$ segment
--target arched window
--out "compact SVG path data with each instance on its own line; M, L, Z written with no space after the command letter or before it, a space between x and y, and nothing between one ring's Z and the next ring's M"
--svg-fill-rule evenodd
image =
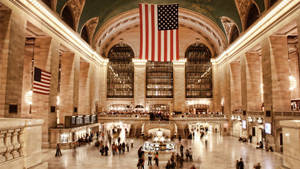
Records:
M49 8L53 8L51 7L52 5L51 4L51 0L42 0Z
M88 44L89 42L89 37L88 33L87 28L88 27L84 26L81 33L81 38L87 42Z
M173 98L173 63L171 62L152 62L148 61L146 67L146 97L149 98Z
M211 64L210 60L212 55L208 47L201 43L195 43L188 47L185 53L185 57L187 58L186 69L186 98L211 98L212 96L212 75Z
M121 43L112 47L109 52L108 55L109 60L107 74L107 97L110 98L133 98L134 82L134 67L132 62L131 62L134 57L134 53L131 47L126 44L122 43Z
M71 10L68 6L65 6L65 7L62 13L62 20L73 29L74 29L74 23L73 16Z
M249 9L248 15L246 21L246 29L250 27L259 17L259 11L255 4L251 4L250 8Z
M230 43L235 42L233 41L239 37L239 33L238 29L236 25L235 24L232 28L230 36Z

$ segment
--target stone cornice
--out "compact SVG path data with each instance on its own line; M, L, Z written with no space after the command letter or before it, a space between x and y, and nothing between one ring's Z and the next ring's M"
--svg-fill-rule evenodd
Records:
M216 59L212 59L212 63L217 65L236 60L241 55L260 43L264 39L268 37L273 34L277 30L285 26L279 23L284 23L283 21L289 17L289 19L296 19L299 17L295 10L299 10L300 4L300 0L283 0L265 14L253 25L245 32L233 43L220 55Z
M51 32L56 35L59 39L61 41L67 44L72 47L75 51L72 51L78 53L79 53L82 58L87 60L96 64L102 64L108 62L108 60L99 55L95 50L91 48L89 44L88 44L82 39L81 38L78 33L77 33L65 24L54 12L50 10L41 2L37 0L10 0L9 2L11 3L29 15L36 19L37 23L38 22Z

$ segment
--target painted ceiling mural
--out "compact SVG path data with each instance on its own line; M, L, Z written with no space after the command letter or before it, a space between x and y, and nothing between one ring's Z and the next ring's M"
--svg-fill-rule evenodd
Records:
M127 11L133 9L137 8L139 3L167 4L174 3L178 3L181 8L185 8L199 13L209 18L213 21L224 31L224 29L221 22L220 17L225 16L231 18L238 26L241 30L242 26L240 17L238 11L236 7L235 1L244 1L242 0L86 0L81 14L77 31L79 32L84 24L90 19L94 17L99 17L99 21L96 30L97 30L107 21L113 17L119 14ZM63 8L65 4L68 0L58 0L56 9L59 14ZM264 0L254 0L259 8L262 13L265 9L264 4ZM247 1L252 1L250 0L244 0Z

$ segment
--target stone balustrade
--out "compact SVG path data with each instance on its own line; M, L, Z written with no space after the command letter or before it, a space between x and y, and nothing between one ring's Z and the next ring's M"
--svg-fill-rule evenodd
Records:
M20 119L0 118L0 169L6 169L11 168L15 169L36 168L47 168L47 163L42 163L41 155L42 135L42 128L43 120L31 119Z

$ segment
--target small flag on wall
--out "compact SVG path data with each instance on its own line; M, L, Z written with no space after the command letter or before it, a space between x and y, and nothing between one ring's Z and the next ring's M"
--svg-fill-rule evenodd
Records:
M140 22L140 59L163 62L166 61L170 61L175 60L179 58L178 23L178 4L163 5L151 4L139 4Z
M33 88L33 92L36 93L47 95L51 94L50 93L50 89L51 73L40 69L36 67L34 67L34 71Z

